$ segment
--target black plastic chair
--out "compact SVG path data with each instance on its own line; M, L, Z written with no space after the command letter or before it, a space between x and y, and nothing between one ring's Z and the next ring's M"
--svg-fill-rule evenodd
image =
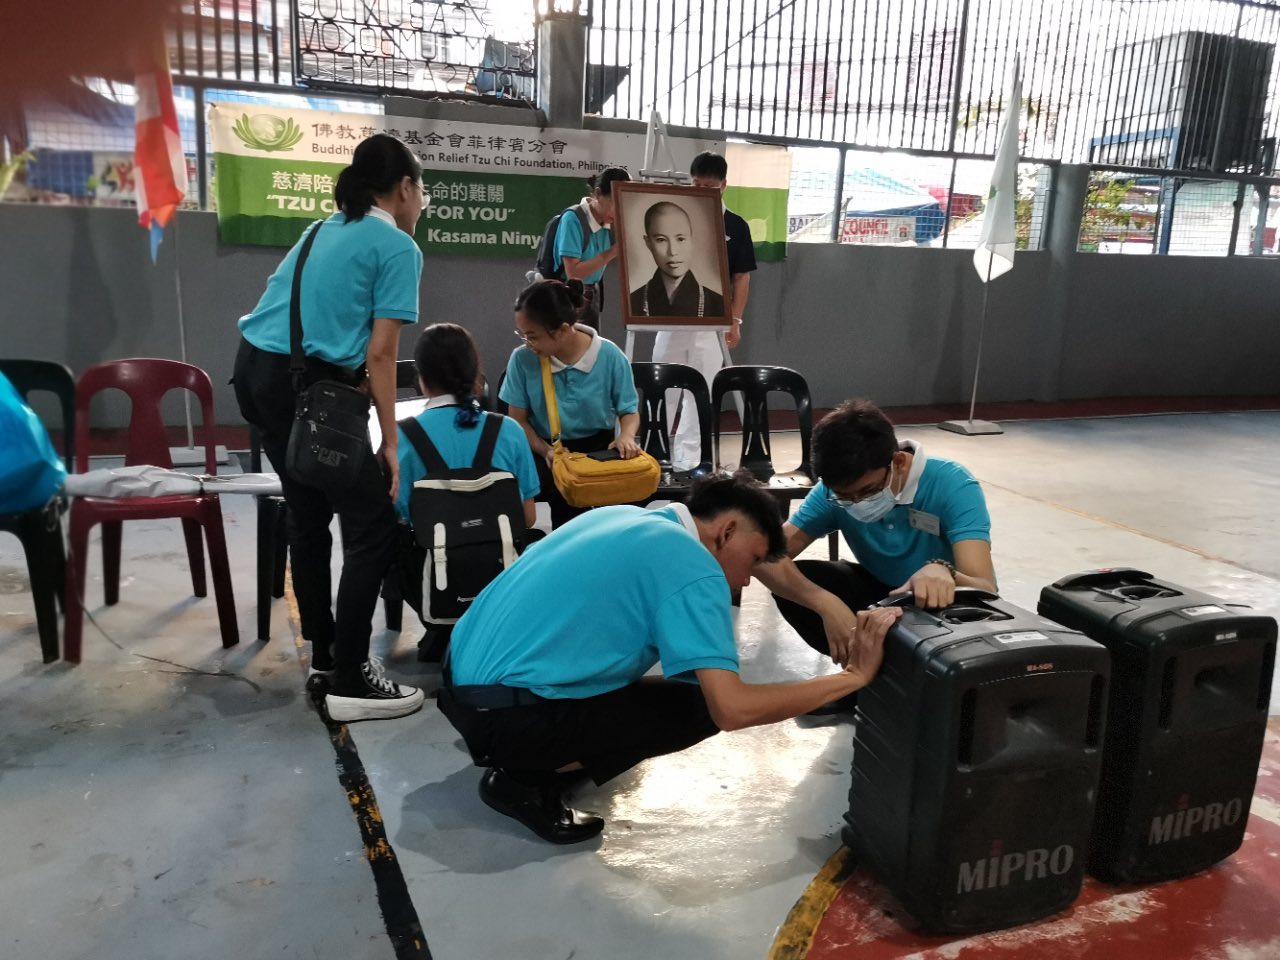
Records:
M409 399L423 396L418 381L415 362L411 360L397 360L396 365L396 400ZM481 409L488 411L492 409L489 394L489 385L487 379L482 375L480 381L480 389L477 396Z
M716 465L720 464L720 413L724 397L729 393L741 392L743 403L741 467L752 473L779 500L784 516L788 513L790 501L805 498L817 483L811 467L812 403L807 381L797 372L787 367L758 365L727 366L716 373L712 387L712 405L714 412L714 444ZM777 472L772 460L768 419L769 411L768 396L776 392L788 394L795 403L801 441L801 462L796 470L783 473ZM838 537L833 533L829 540L829 557L834 560L838 558Z
M505 368L500 376L493 394L493 409L504 416L508 415L509 409L509 404L501 398L501 391L506 375Z
M638 439L643 450L658 461L662 470L660 485L651 499L685 500L695 480L710 473L713 467L712 410L708 386L702 374L693 367L676 363L637 362L631 364L636 389L639 396L640 425ZM688 391L692 398L698 418L700 434L700 463L689 471L673 471L671 460L671 440L667 422L666 393L672 389Z
M27 562L43 662L49 663L59 659L58 607L65 609L66 557L61 524L61 502L56 502L16 514L0 515L0 530L14 534L22 544ZM32 393L47 392L56 395L61 409L64 461L68 470L74 469L75 401L75 382L73 374L67 367L54 362L23 359L0 359L0 372L6 376L26 402Z

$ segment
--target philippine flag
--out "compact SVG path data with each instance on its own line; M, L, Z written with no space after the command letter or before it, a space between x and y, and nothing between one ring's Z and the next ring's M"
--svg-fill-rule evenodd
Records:
M186 161L183 153L164 36L160 34L140 47L135 67L136 105L135 124L135 182L140 225L150 230L152 258L155 262L163 231L185 196L187 185Z

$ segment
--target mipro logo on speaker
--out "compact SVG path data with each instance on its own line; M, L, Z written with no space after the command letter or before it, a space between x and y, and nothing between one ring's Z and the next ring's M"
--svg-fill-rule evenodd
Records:
M1012 884L1031 882L1067 874L1075 861L1075 848L1067 843L1053 848L1038 848L1001 854L1002 844L997 841L992 844L992 856L961 863L958 870L956 891L958 895L1008 887Z
M1238 797L1225 802L1214 802L1194 807L1187 807L1188 799L1185 795L1179 799L1178 811L1162 816L1158 814L1152 818L1147 839L1148 847L1175 841L1187 839L1197 834L1208 834L1234 825L1239 822L1246 808L1243 800Z

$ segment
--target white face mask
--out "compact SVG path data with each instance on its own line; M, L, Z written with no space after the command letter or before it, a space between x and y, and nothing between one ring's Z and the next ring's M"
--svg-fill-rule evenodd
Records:
M863 523L874 523L886 516L897 504L897 495L892 491L893 464L890 464L885 486L877 493L855 502L840 501L841 507L854 519Z
M897 504L897 498L888 485L876 494L864 500L847 504L843 507L854 519L864 523L874 523L886 516Z

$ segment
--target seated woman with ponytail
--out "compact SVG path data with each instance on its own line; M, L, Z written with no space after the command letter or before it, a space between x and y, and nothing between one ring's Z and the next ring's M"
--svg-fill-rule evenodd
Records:
M641 449L635 438L639 428L639 401L630 364L621 350L589 326L574 321L582 301L582 285L576 281L543 280L526 287L514 304L516 334L524 343L512 352L499 397L509 405L509 415L523 427L537 464L543 498L550 502L553 528L584 511L567 504L551 477L553 441L541 368L543 357L550 361L559 417L561 443L571 451L588 453L613 448L624 460L640 455Z
M449 469L465 468L473 462L479 444L485 417L500 416L482 411L476 394L481 373L477 349L470 333L459 325L445 323L428 326L418 338L414 357L420 388L428 399L426 409L415 418ZM532 528L535 518L535 499L539 493L539 477L524 433L514 420L503 417L491 461L492 468L514 475L523 503L525 524ZM401 429L398 447L400 486L395 508L403 522L410 523L410 499L414 483L428 475L428 468ZM433 625L419 642L418 659L423 662L440 662L451 633L451 626Z
M416 419L451 470L471 465L478 446L483 418L496 415L481 410L477 396L477 386L481 374L477 349L468 330L453 323L433 324L423 330L415 348L415 365L423 395L428 398L426 408ZM534 501L540 489L538 476L526 438L517 422L503 419L492 461L493 468L511 473L516 479L524 505L526 525L532 526L535 519ZM398 449L400 480L396 509L402 519L409 523L409 502L413 484L427 475L427 469L411 443L401 435Z

